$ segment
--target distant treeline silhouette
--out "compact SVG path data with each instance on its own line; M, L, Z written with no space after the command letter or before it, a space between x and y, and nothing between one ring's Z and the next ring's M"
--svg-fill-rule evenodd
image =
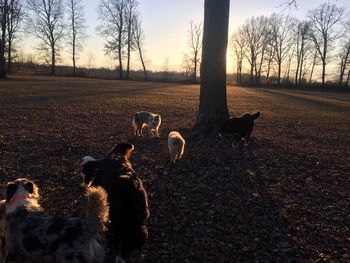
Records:
M350 74L350 19L345 16L345 9L328 2L308 11L306 19L301 21L296 18L284 13L249 18L235 31L231 38L231 46L235 63L237 83L255 85L275 83L279 86L283 83L298 85L303 85L319 82L323 85L330 84L337 84L343 86L349 86ZM329 72L329 65L336 68L330 76ZM320 71L320 77L316 77L316 71ZM250 75L248 80L246 74Z

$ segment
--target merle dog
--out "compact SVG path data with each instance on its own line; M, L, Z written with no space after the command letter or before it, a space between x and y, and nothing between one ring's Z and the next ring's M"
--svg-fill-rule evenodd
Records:
M232 143L232 147L235 147L237 143L243 139L246 146L247 145L254 126L254 120L258 118L260 115L260 111L257 111L257 112L253 114L247 113L241 116L233 117L232 117L227 120L219 131L218 135L222 138L224 134L225 135L232 135L234 139Z
M52 216L45 212L43 210L39 203L40 196L37 185L28 179L21 178L7 184L6 193L6 239L8 251L6 258L6 262L53 262L57 263L62 262L73 263L77 262L88 263L104 262L104 250L102 233L108 220L108 205L106 192L101 188L93 188L87 189L87 198L86 215L85 219L66 217L60 217Z
M143 247L148 236L148 230L146 224L149 214L148 201L147 194L143 186L141 179L137 177L130 163L125 155L117 154L116 159L106 158L88 161L82 164L82 172L84 175L84 182L86 186L100 186L104 188L108 195L108 199L110 206L110 224L108 234L108 240L110 244L115 250L118 255L125 259L129 258L140 257ZM118 151L113 149L107 156L108 157ZM129 149L134 148L129 145ZM121 147L115 147L116 150Z

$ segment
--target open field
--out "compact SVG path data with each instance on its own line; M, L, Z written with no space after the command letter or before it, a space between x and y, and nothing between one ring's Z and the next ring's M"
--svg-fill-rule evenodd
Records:
M83 216L84 204L83 190L78 186L81 181L79 163L81 158L86 155L101 157L116 143L127 140L135 144L136 151L132 159L136 172L143 180L148 193L151 208L150 233L144 252L146 262L350 262L350 93L316 92L228 87L229 112L234 115L249 111L262 110L262 115L256 122L251 144L247 147L232 149L229 141L206 140L198 141L189 140L185 150L185 158L171 170L166 141L168 132L176 128L188 139L197 113L199 90L198 86L181 86L173 84L42 77L16 77L0 82L0 181L3 190L6 182L18 177L28 176L36 181L41 189L42 202L45 209L55 214ZM140 110L147 110L162 114L161 139L132 137L131 121L135 112Z

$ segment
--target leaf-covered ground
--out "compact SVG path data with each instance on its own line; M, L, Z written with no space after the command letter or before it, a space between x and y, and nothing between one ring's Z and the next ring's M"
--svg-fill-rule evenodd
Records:
M349 93L318 92L228 87L229 110L232 115L260 109L263 113L256 123L251 145L232 150L229 140L217 140L187 141L184 158L174 167L170 167L166 141L169 131L178 130L189 139L197 111L199 91L198 86L181 86L173 84L36 77L16 77L0 82L0 181L3 190L6 182L24 176L34 179L40 185L43 207L52 213L64 215L84 216L84 191L78 186L81 180L79 162L84 155L101 157L115 144L121 141L129 141L135 144L136 151L132 159L135 170L143 180L149 196L151 215L149 223L150 235L144 250L145 262L350 262L350 97ZM131 121L135 111L147 110L162 114L161 139L132 137Z

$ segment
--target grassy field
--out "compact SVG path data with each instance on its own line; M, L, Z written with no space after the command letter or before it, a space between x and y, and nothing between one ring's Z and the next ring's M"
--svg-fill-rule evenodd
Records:
M231 115L262 110L262 115L256 122L251 145L232 150L229 140L219 140L209 139L198 141L187 140L184 159L171 169L166 141L167 135L171 130L178 130L189 139L198 107L199 87L172 84L45 77L24 77L16 76L0 82L0 181L3 190L6 181L25 176L34 179L40 186L44 208L54 214L83 216L84 204L83 190L78 186L81 180L79 162L84 155L101 157L115 144L121 141L129 141L135 144L136 152L132 159L136 172L143 180L148 193L151 208L150 235L144 250L145 262L350 262L350 132L350 93L320 92L281 89L228 87L228 102ZM135 111L146 110L162 114L161 139L132 137L131 121Z

